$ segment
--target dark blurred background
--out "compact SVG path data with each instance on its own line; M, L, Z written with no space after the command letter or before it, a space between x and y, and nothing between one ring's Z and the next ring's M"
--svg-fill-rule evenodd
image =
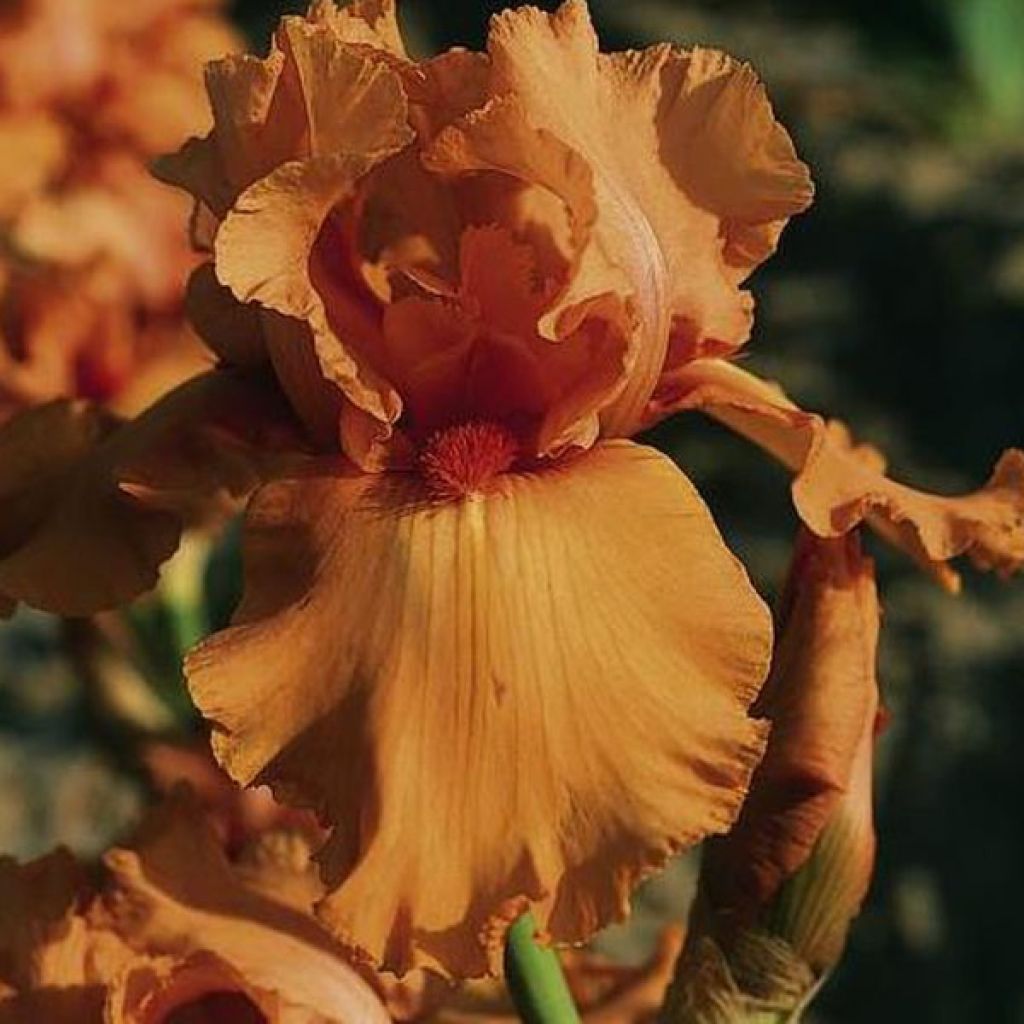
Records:
M591 1L605 48L635 47L659 40L717 45L755 64L818 183L816 205L788 227L779 253L752 281L760 309L748 356L752 368L782 381L800 403L844 418L861 438L886 449L894 476L950 493L980 484L1003 447L1024 442L1024 0L705 0ZM813 1011L814 1021L1024 1022L1024 941L1024 588L966 573L964 594L951 599L903 563L878 551L885 619L881 676L892 722L881 744L877 787L879 863L869 902L855 929L847 956ZM44 617L23 614L0 637L0 848L28 856L62 840L88 855L136 818L143 796L65 665L52 656L58 626ZM795 527L785 476L742 442L695 417L664 424L650 437L692 476L767 597L778 591ZM403 17L414 48L424 54L455 44L481 46L488 16L504 3L406 0ZM623 957L638 958L663 916L682 913L692 884L693 863L685 863L643 893L633 926L611 930L603 945ZM303 4L239 0L235 18L261 50L276 17ZM181 714L172 684L146 715Z

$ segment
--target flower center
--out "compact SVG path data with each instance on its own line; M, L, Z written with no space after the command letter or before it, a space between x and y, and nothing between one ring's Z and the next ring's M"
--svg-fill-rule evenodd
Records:
M473 421L442 429L431 435L421 449L418 460L418 467L433 497L443 500L456 500L482 492L494 477L510 469L519 455L519 444L515 437L506 427L492 421Z

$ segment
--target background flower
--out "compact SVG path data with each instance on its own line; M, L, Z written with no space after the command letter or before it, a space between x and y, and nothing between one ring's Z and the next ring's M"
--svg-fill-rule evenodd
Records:
M179 197L150 178L148 162L209 123L200 80L203 61L237 47L239 41L212 5L191 0L147 0L127 7L109 0L22 0L5 6L0 21L0 135L6 151L20 154L0 171L0 415L61 396L83 396L134 413L203 365L201 350L182 320L182 288L194 261L181 230L185 209Z

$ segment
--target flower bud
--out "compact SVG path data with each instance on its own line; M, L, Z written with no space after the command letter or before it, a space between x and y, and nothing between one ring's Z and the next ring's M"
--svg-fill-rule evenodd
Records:
M872 755L878 709L878 690L875 672L879 614L872 563L861 555L857 536L822 541L806 533L799 538L780 614L781 629L771 677L755 709L773 722L764 761L755 773L743 812L731 833L707 844L689 939L661 1016L662 1021L719 1024L727 1022L787 1020L809 1000L842 953L850 923L859 910L869 884L875 845L871 806Z

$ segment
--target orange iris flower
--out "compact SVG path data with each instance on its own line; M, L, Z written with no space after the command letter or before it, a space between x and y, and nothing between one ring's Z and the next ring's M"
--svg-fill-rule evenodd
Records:
M213 725L215 754L239 783L269 783L282 798L312 807L333 830L318 856L327 889L317 913L353 954L400 973L416 966L465 977L496 969L507 924L528 907L552 939L577 942L626 912L632 887L673 853L732 825L766 741L766 724L747 716L770 662L771 619L692 485L667 458L626 438L675 409L701 408L750 436L794 469L797 508L814 533L836 537L866 518L938 572L959 552L1008 572L1024 559L1024 456L1006 455L989 487L964 499L933 498L887 480L876 459L730 362L749 335L753 304L741 282L773 250L787 218L811 202L811 182L751 70L717 51L658 48L601 55L583 0L570 0L551 16L527 7L495 18L485 54L454 50L420 64L407 57L388 0L362 0L345 9L316 1L307 16L283 19L268 58L226 58L207 70L215 128L163 164L160 173L194 195L193 240L211 256L189 282L192 319L222 363L121 428L77 404L57 404L19 418L0 439L0 595L76 614L125 599L154 583L157 563L173 549L181 516L212 493L247 494L245 595L232 627L198 647L186 664L193 699Z
M136 412L162 393L203 368L203 350L183 322L181 292L195 261L181 227L188 201L151 178L147 163L211 123L199 77L203 61L235 48L236 38L207 0L18 0L0 12L0 148L6 155L0 177L0 418L26 406L66 395L94 398L125 412Z

